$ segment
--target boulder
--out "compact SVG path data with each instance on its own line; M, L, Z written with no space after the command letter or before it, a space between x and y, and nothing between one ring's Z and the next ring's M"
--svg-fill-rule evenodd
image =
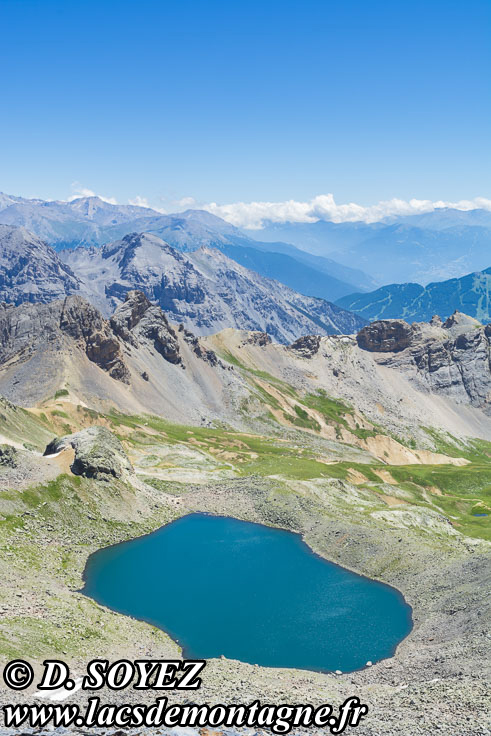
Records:
M393 352L399 352L405 349L411 345L413 336L413 330L409 324L403 320L378 320L362 328L356 337L358 345L361 349L373 352L380 352L384 353Z
M245 338L242 344L245 345L249 344L258 346L263 347L268 345L272 343L271 337L265 332L253 331L248 334L247 338Z
M296 353L302 357L311 358L318 352L320 344L320 335L307 335L297 339L297 340L287 347L288 349Z
M0 444L0 466L10 467L13 468L17 467L17 460L18 450L14 447L10 445L4 444Z

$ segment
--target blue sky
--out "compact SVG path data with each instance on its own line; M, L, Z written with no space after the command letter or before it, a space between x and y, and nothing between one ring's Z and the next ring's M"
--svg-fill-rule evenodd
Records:
M490 195L491 45L491 1L485 0L370 1L323 2L182 0L178 2L89 0L0 0L0 53L2 60L0 135L1 147L0 190L25 196L66 199L79 186L124 202L139 195L160 206L190 196L201 202L306 200L332 191L337 201L367 204L394 197L456 200Z

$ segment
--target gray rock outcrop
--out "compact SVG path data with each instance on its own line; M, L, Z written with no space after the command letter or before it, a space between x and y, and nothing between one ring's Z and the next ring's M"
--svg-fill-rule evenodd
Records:
M258 346L263 347L272 343L270 336L264 332L253 331L255 332L251 332L243 342L243 346L249 344Z
M291 344L288 349L305 358L311 358L318 353L320 342L320 336L316 335L307 335L300 338Z
M70 296L61 301L56 301L49 304L22 304L16 307L6 304L0 304L0 366L9 361L24 362L36 353L48 351L66 351L72 346L76 346L86 354L88 358L115 379L125 382L129 381L129 372L124 360L118 340L112 333L109 324L95 308L84 299L78 296Z
M126 293L125 301L115 312L111 318L110 322L113 332L137 348L143 341L149 341L153 346L169 363L183 365L179 344L175 330L171 326L162 310L157 306L152 304L142 291L132 290Z
M410 345L413 335L413 331L410 325L402 320L379 320L368 325L361 330L357 335L357 341L360 348L372 352L397 352L405 349Z
M14 447L10 445L4 444L0 444L0 466L15 468L17 466L17 462L18 450Z
M219 365L224 367L224 365L218 358L216 354L212 349L204 348L201 342L193 333L189 331L181 324L178 331L183 333L184 340L191 348L196 356L209 364L213 367Z
M359 347L374 353L378 362L405 372L423 389L449 396L460 403L469 403L491 414L491 325L482 326L474 318L457 311L443 323L435 317L428 323L416 323L410 325L401 320L383 320L375 322L361 330L356 337Z
M182 335L184 342L189 345L196 356L215 367L219 362L215 353L211 350L204 348L199 339L181 324L177 332L170 324L160 307L151 303L143 292L136 290L126 292L124 303L118 307L110 320L111 327L116 335L133 346L138 347L149 343L169 362L184 367L183 358L179 342L178 333Z
M141 292L133 290L126 293L124 302L116 311L110 320L106 320L95 307L77 294L49 304L24 304L17 306L0 303L0 392L27 407L54 395L58 389L68 384L79 396L86 395L90 402L94 396L112 401L115 397L124 403L130 395L126 389L108 384L107 379L87 365L86 358L116 381L129 385L134 377L141 377L161 392L164 381L181 383L181 376L172 372L162 374L164 361L180 369L191 368L191 374L198 376L206 363L213 368L226 369L215 352L184 327L176 329L170 324L160 307L154 304Z
M127 480L134 472L131 464L125 452L121 443L106 427L93 426L73 434L54 439L47 445L44 455L49 456L60 452L71 446L74 450L75 456L71 468L74 474L101 480L108 480L112 478Z
M60 329L70 336L82 346L90 360L109 373L111 377L124 382L129 382L129 372L122 355L119 342L111 332L110 325L93 306L79 296L69 297L64 301L60 318Z

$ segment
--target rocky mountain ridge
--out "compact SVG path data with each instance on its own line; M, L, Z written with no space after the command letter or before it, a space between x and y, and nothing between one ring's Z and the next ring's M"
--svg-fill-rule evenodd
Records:
M119 205L102 200L95 196L77 198L68 202L35 200L0 194L0 222L15 227L25 227L56 249L98 246L120 239L131 232L149 232L161 238L181 252L194 251L201 247L217 248L235 260L265 276L273 277L302 292L305 284L309 284L309 295L333 300L358 290L370 290L377 284L361 271L326 258L312 256L303 250L287 243L262 243L217 216L202 210L189 210L173 214L165 214L149 208L130 205Z
M23 362L42 352L53 354L62 350L68 341L86 354L89 360L105 370L111 377L127 383L128 374L120 346L112 333L108 323L93 306L78 296L70 296L61 301L55 301L48 304L24 304L17 307L0 302L0 363L12 365Z
M384 405L385 417L392 432L406 422L414 428L428 421L417 406L427 404L424 394L451 401L451 406L466 405L490 415L491 381L491 329L458 312L444 323L437 318L428 323L410 325L402 321L380 321L366 326L354 337L307 334L286 346L275 344L265 332L226 330L206 338L197 337L182 325L172 325L160 307L152 303L142 291L130 290L110 318L104 318L94 306L77 294L49 304L0 305L0 393L16 403L29 407L51 396L68 385L76 398L96 407L109 403L127 411L159 411L170 418L211 414L222 420L236 421L237 406L250 392L250 385L232 365L237 360L294 385L298 390L315 392L321 390L361 408L372 421L381 422L379 407ZM477 415L454 420L455 408L444 408L440 405L431 407L436 416L443 411L441 423L457 435L467 422L476 436L480 436L482 421ZM415 393L411 401L400 398Z
M231 366L225 366L212 349L184 327L171 325L160 307L151 303L142 292L130 291L125 294L125 300L108 320L96 308L82 297L75 295L47 304L0 305L0 394L23 406L31 406L52 396L69 385L80 400L94 406L114 405L129 410L170 412L174 418L188 416L199 422L203 411L227 414L230 402L225 394L235 379ZM240 398L242 388L238 385L234 395Z
M25 361L38 351L47 350L56 352L66 349L68 343L83 351L89 360L100 367L116 380L128 383L130 376L123 354L126 344L138 348L148 343L169 363L184 366L177 334L160 308L152 304L142 292L128 291L124 303L118 307L110 319L106 320L94 306L77 294L49 304L24 304L17 307L0 302L0 365ZM180 330L186 343L192 346L196 357L216 365L218 361L212 352L201 348L198 339L180 326Z
M431 322L409 324L402 320L379 320L365 327L357 334L358 347L373 354L378 363L408 374L419 387L437 394L446 395L459 402L468 403L491 415L491 324L483 325L471 317L456 311L443 323L439 317L433 317Z
M134 289L142 290L151 301L158 303L172 321L181 322L190 330L201 335L213 333L227 327L266 332L279 342L287 343L306 333L332 334L349 333L363 326L364 321L324 300L302 295L272 279L268 279L236 263L218 250L204 247L192 253L181 253L156 236L146 233L134 233L99 249L80 248L61 252L61 257L81 279L80 293L108 315L123 300L127 291Z
M280 342L288 342L306 332L318 331L323 334L353 331L365 324L363 320L322 299L304 296L276 281L265 278L233 261L218 250L206 248L187 254L180 252L154 235L134 233L101 248L79 248L57 254L51 247L23 229L0 226L0 299L17 305L25 301L47 303L73 293L85 297L108 317L124 300L126 292L136 288L145 292L150 299L160 305L174 321L181 322L194 333L207 334L229 326L246 329L267 331Z

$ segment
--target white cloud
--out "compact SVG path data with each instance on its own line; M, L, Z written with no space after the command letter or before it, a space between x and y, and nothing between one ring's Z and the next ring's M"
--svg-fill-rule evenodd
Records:
M190 197L184 197L180 199L175 201L176 206L180 209L190 209L200 207L197 201L194 197L188 196Z
M71 186L74 193L66 200L69 202L82 197L96 197L107 203L115 205L119 204L114 197L106 197L102 195L96 193L92 190L81 186L79 182L73 182Z
M338 223L361 221L368 223L376 222L388 217L427 213L442 208L453 208L461 210L469 210L479 208L491 210L491 200L481 197L455 202L412 199L408 201L395 198L369 206L363 206L355 203L337 204L332 194L315 196L311 201L303 202L292 200L281 202L241 202L223 205L212 203L201 205L202 208L222 218L235 226L250 229L260 229L267 221L275 223L292 222L310 223L322 220Z
M143 197L139 195L137 195L132 199L128 199L128 204L144 208L151 208L151 206L148 201L146 197Z
M167 214L188 209L202 209L220 217L235 226L247 229L260 229L267 223L283 223L287 222L312 223L320 220L338 223L362 221L368 223L376 222L392 216L397 217L427 213L443 208L452 208L464 211L480 208L491 211L491 199L482 197L454 202L440 200L436 201L418 199L404 200L396 198L381 201L377 204L366 206L351 202L343 204L336 203L332 193L317 196L309 201L288 200L283 202L239 202L221 205L214 202L206 203L191 196L165 201L165 208L153 207L145 196L138 195L128 200L128 204L151 209L162 214ZM97 194L92 190L81 186L79 182L73 182L72 187L74 194L68 198L69 202L80 197L97 197L103 201L114 205L119 204L115 198Z

